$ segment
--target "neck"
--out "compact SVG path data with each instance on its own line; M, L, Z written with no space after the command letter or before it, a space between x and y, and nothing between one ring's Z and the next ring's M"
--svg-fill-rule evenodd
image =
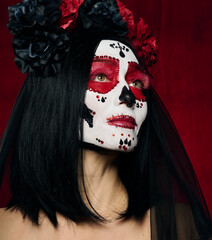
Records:
M107 152L101 153L92 150L84 149L83 152L83 168L84 182L85 190L84 190L82 177L79 178L79 183L82 197L85 203L90 210L93 211L92 206L95 210L95 211L103 217L108 220L112 220L118 218L119 214L125 211L127 207L128 203L128 199L125 187L123 185L118 175L118 170L115 161L117 157L117 154ZM78 175L81 176L81 171ZM90 205L89 202L91 203L92 207Z

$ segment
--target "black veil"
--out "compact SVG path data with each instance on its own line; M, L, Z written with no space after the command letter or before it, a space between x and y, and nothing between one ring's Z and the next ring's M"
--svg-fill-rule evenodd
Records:
M149 193L149 197L151 204L151 230L152 240L178 240L212 239L212 231L211 218L194 171L190 161L187 155L177 131L167 111L153 87L148 90L148 113L149 137L148 151ZM8 161L13 144L15 138L22 118L25 104L28 99L26 88L27 78L19 94L3 137L1 138L0 167L0 184L4 179L5 172L8 171Z
M163 240L174 239L211 239L212 235L212 229L211 218L208 210L199 184L193 168L177 131L170 116L155 90L151 86L149 93L148 101L149 117L149 154L150 164L149 169L150 173L149 176L153 176L150 180L150 197L154 203L155 203L151 213L152 239Z

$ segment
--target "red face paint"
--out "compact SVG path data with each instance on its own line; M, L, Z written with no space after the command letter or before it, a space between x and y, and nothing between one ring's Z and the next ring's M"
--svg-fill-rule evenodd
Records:
M149 77L145 74L142 71L140 65L134 62L129 62L129 64L128 71L127 71L125 79L134 95L135 95L136 99L140 101L143 100L145 100L145 98L142 91L143 89L147 89L149 87L150 81ZM135 81L141 82L142 86L141 88L139 87L133 86L133 83L137 82Z
M97 92L103 94L107 93L113 89L118 83L119 71L119 60L111 57L105 56L101 56L103 57L95 57L92 64L89 80L87 85L88 89L93 90L91 91ZM102 81L98 79L98 77L102 77Z

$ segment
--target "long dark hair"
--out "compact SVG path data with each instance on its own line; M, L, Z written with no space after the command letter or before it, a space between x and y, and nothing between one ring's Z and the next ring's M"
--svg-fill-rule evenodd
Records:
M24 216L28 216L34 223L38 224L38 218L40 210L44 211L54 225L57 226L56 212L60 213L66 217L75 221L82 221L82 219L104 220L101 216L89 210L84 203L81 197L78 187L78 167L82 154L81 150L83 134L82 124L83 108L85 94L91 66L95 51L99 43L103 39L112 39L121 41L131 47L127 40L113 37L109 35L104 35L78 30L73 34L70 46L70 51L64 62L61 72L55 77L47 78L43 79L36 75L29 75L25 81L24 85L21 91L25 97L24 109L20 106L23 110L19 125L12 144L13 146L9 163L10 167L10 183L12 194L12 198L8 206L10 208L17 208L21 210ZM117 160L119 167L119 174L125 185L129 195L129 206L127 212L120 214L123 216L132 216L141 217L149 207L148 192L148 186L147 181L143 181L144 175L142 174L145 161L140 161L133 160L130 165L128 159L129 154L120 157L122 161ZM135 157L136 153L131 154L134 159L146 158L146 152L141 150L141 156ZM142 136L141 145L148 145L143 140L148 140L147 136Z
M78 29L73 33L68 56L65 60L61 72L55 77L43 79L35 75L28 75L20 92L6 130L2 138L0 158L0 183L5 172L6 160L8 159L12 197L7 208L13 209L17 208L35 224L39 224L38 218L40 209L46 214L54 226L58 225L56 212L76 222L80 222L84 220L103 221L105 220L95 212L88 209L81 197L78 186L78 169L79 163L82 159L82 126L83 107L88 78L95 51L101 40L106 39L118 40L127 45L134 51L126 39L117 38L109 33L103 35ZM170 117L154 89L151 87L143 93L147 96L148 114L139 133L139 140L136 149L132 153L118 154L117 163L120 177L128 193L129 200L127 210L119 216L141 218L148 209L154 206L157 225L158 239L176 239L176 214L174 209L176 202L188 203L191 207L197 230L200 236L211 236L211 226L210 217L196 177L182 143ZM140 64L145 72L144 64Z

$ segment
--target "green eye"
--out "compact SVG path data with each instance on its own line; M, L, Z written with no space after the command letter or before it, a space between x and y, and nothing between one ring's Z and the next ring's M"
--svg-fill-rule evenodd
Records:
M132 86L139 89L142 89L144 85L143 84L141 80L135 80L135 81L130 83L129 86Z
M96 74L95 81L103 82L108 80L106 76L103 74L98 74L97 76Z

